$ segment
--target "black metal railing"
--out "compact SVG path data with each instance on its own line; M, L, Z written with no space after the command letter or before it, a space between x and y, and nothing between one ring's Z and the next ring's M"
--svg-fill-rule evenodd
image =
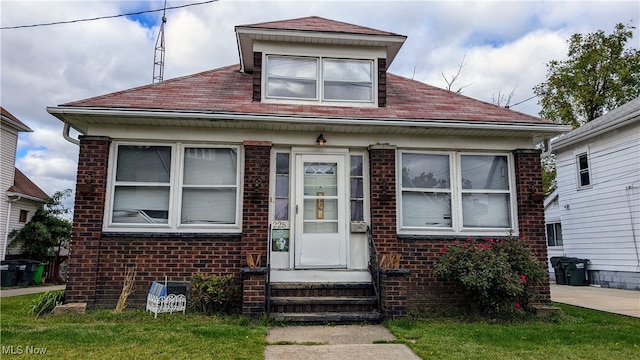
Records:
M272 238L271 240L272 227L270 223L268 227L267 244L267 269L266 276L265 301L266 313L269 317L271 310L271 279L270 281L271 273L271 256Z
M378 307L379 309L381 299L379 278L380 270L379 257L376 246L374 242L372 233L371 228L367 225L366 235L367 233L369 252L369 270L371 274L372 279L372 283L377 301Z

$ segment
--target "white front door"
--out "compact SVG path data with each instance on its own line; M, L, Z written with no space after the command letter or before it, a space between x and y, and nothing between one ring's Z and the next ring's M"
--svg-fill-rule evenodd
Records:
M346 188L345 184L347 179L345 175L346 155L314 155L298 154L296 158L295 168L296 172L295 207L294 211L295 221L295 268L347 268L347 248Z

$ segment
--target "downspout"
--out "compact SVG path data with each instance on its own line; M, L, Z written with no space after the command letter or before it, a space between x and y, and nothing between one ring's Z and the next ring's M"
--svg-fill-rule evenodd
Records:
M5 237L3 246L2 259L0 260L5 260L8 243L9 231L9 224L11 212L12 203L17 201L21 199L21 196L19 196L14 199L9 199L7 200L8 204L7 215L5 227Z
M69 134L70 128L70 127L69 123L65 122L64 121L63 135L64 139L78 146L80 145L80 141L77 139L72 138Z
M634 185L639 182L637 181L626 187L627 206L628 206L629 215L631 226L632 237L636 254L637 263L637 267L640 267L640 252L638 246L638 240L636 234L636 229L634 225L635 224L633 216L634 194L638 192L638 187Z

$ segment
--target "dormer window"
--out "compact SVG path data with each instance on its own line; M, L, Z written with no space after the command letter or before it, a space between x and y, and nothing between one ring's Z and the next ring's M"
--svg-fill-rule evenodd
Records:
M272 99L314 101L322 103L334 103L344 102L370 104L374 104L374 60L340 59L317 57L308 57L269 55L266 57L265 86L265 98Z
M296 57L274 56L267 56L266 86L266 97L271 98L298 99L306 99L313 100L317 99L318 59L312 58Z
M373 102L373 61L367 60L323 59L323 89L323 101L350 101Z

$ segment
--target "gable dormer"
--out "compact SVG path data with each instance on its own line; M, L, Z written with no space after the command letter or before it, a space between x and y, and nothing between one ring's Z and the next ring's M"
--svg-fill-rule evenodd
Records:
M384 107L386 103L386 71L397 54L405 40L406 36L317 17L307 17L298 19L237 26L236 31L242 72L253 73L253 100L259 102L339 106Z

